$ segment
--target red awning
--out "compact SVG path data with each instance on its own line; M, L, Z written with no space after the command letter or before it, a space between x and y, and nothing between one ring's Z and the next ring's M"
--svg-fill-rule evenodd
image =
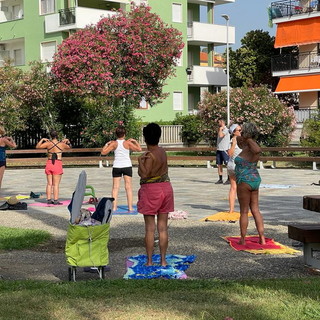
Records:
M320 74L316 75L293 76L280 78L279 82L275 91L275 93L305 92L320 91Z
M319 43L320 41L320 17L314 17L316 18L311 18L280 23L277 26L277 30L276 34L274 47L277 48L292 46L297 46L306 44Z

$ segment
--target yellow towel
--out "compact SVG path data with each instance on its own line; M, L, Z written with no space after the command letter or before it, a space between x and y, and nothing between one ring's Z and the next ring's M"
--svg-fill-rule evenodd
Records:
M26 195L20 195L20 194L15 197L20 200L24 199L28 199L31 197ZM1 200L7 200L12 196L8 196L6 197L0 199Z
M240 218L240 213L238 212L231 212L233 213L225 212L219 212L217 213L201 219L200 221L238 221ZM248 217L252 216L252 215L249 211Z

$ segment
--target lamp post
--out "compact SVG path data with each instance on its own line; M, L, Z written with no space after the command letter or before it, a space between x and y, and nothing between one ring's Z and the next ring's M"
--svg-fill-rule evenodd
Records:
M227 79L227 124L229 127L230 123L230 92L229 73L229 17L227 14L223 14L220 16L226 20L227 42L227 61L226 65L227 71L226 69Z

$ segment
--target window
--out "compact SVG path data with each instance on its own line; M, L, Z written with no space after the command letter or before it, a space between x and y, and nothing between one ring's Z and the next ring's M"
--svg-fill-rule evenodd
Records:
M180 58L176 58L175 60L176 66L182 67L181 66L183 65L183 61L182 58L183 54L181 54Z
M55 12L55 0L40 0L40 14L44 14L53 13Z
M148 103L143 96L142 98L139 105L139 109L147 109L149 108L149 104Z
M41 43L41 61L44 62L51 62L53 61L53 57L56 51L56 42L54 41L50 41L52 42L47 42Z
M172 22L177 22L181 23L182 21L182 5L177 3L173 3L172 6Z
M14 21L15 19L19 19L23 18L23 11L20 6L21 5L15 5L12 7L13 17Z
M14 65L17 66L24 65L24 61L22 53L22 50L20 49L15 49L14 51L13 49L14 61Z
M181 92L173 92L173 110L183 110L183 93Z

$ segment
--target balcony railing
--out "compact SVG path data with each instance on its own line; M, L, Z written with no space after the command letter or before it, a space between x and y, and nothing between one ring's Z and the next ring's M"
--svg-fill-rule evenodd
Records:
M307 70L311 69L320 68L320 53L312 52L308 52L304 53L297 54L299 53L281 55L272 57L271 62L271 66L272 72L282 71L301 70Z
M285 17L291 17L289 16L304 14L312 12L320 11L320 1L315 0L311 1L305 0L287 0L283 1L271 2L271 18L273 19Z
M319 110L317 109L311 109L307 108L309 109L303 109L295 110L294 113L295 111L296 122L298 123L302 123L306 120L310 119L317 115L319 112Z
M71 24L74 24L76 21L75 8L66 8L68 9L63 9L59 10L59 16L60 26Z

